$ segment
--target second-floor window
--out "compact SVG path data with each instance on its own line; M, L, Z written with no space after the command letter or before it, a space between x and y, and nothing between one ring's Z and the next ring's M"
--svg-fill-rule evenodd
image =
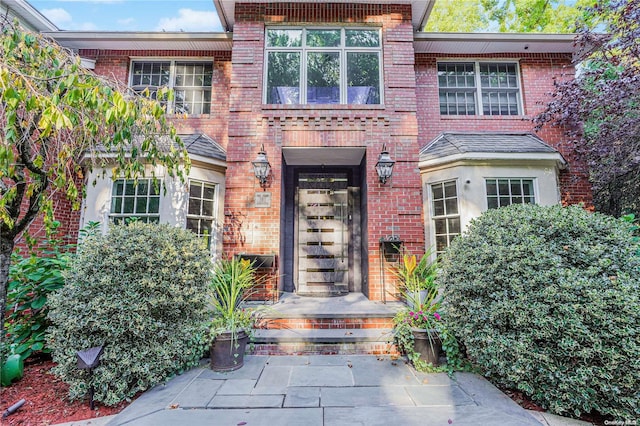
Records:
M266 32L266 43L265 90L264 101L268 104L381 104L381 38L379 29L363 29L347 28L337 29L289 28L285 29L269 28Z
M509 62L439 62L437 66L440 110L441 115L521 115L520 89L517 63Z
M168 86L174 90L174 100L167 104L168 111L179 114L209 114L211 105L211 95L213 68L212 62L176 61L136 61L132 61L131 72L131 85L134 90L141 92L147 90L150 96L155 97L155 90L161 86Z

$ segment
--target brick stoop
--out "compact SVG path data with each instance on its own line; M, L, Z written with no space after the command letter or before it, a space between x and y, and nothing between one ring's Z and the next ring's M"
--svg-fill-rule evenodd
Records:
M347 355L360 354L398 354L392 337L393 317L402 304L398 302L383 303L368 300L365 296L359 293L351 293L345 296L324 298L299 296L292 294L284 294L277 303L268 307L255 331L251 353L257 355L292 355L335 354Z

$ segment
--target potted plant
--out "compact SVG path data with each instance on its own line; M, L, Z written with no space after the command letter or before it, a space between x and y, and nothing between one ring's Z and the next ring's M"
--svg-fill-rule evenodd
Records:
M438 324L442 317L439 312L441 301L435 282L431 288L427 290L424 298L419 304L415 300L413 306L403 308L397 312L394 318L394 337L400 351L406 354L410 361L417 367L422 370L430 365L434 367L439 366L439 355L442 349L442 342L438 330Z
M219 259L214 266L212 279L210 285L210 302L213 308L213 317L210 324L211 347L210 352L211 357L210 366L214 371L231 371L240 368L244 363L244 355L248 341L254 325L254 310L246 307L244 302L251 295L259 281L255 274L255 269L249 260L236 258Z
M405 299L408 306L415 309L424 303L430 292L436 291L437 296L435 280L437 275L437 261L431 261L432 254L432 250L429 250L418 260L416 255L404 254L402 260L398 265L391 268L391 272L399 280L399 292Z

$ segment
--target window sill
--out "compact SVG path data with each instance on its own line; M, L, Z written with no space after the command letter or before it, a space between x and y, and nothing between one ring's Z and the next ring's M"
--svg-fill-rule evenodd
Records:
M210 114L171 114L167 113L166 116L171 119L208 119L212 117L212 115Z
M348 111L357 110L383 110L387 108L384 104L262 104L262 109L265 110L340 110Z
M526 115L440 115L440 120L500 120L527 121L531 121L533 117Z

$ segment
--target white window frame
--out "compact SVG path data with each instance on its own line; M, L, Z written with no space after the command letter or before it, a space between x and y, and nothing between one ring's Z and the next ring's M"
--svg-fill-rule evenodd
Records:
M513 200L513 196L511 193L511 181L520 181L520 186L522 190L523 181L531 181L531 185L533 192L533 204L538 204L538 193L539 195L537 180L535 177L485 177L484 179L485 201L487 210L491 208L500 208L506 206L500 206L500 197L509 197L509 205L514 204ZM509 180L509 195L501 195L499 192L499 185L497 181L501 180ZM496 189L497 195L489 195L487 189L487 181L496 180ZM498 207L489 207L489 197L498 199ZM530 204L528 203L524 203L524 197L522 194L523 202L517 204Z
M189 179L187 203L185 223L185 229L190 230L200 237L204 237L204 234L197 233L192 229L188 227L188 220L192 219L200 221L205 220L211 221L211 232L208 236L208 246L213 249L216 245L215 236L216 238L216 228L218 221L217 215L218 209L218 204L219 184L198 179ZM189 213L189 203L191 199L191 188L193 183L202 185L203 190L205 186L212 187L214 191L213 197L212 216L206 216L201 214L197 215ZM203 200L203 197L198 199Z
M521 71L519 65L519 61L506 59L508 60L497 59L487 60L461 59L446 59L438 60L436 64L436 78L438 79L438 66L441 64L473 64L475 87L475 114L443 114L440 110L440 101L438 105L440 115L445 117L458 116L478 116L499 117L516 117L524 115L524 109L522 93ZM481 87L480 64L490 65L501 64L515 65L517 88L510 88L508 90L516 93L518 114L484 114L484 106L482 98L483 88ZM438 80L438 98L441 90L453 89L454 92L456 88L441 88ZM491 87L486 89L492 90Z
M147 177L137 179L137 183L134 187L135 194L133 195L134 201L133 213L124 213L124 202L126 195L126 188L129 182L134 182L134 179L119 178L112 181L110 195L109 216L109 221L114 223L119 220L126 222L127 219L134 218L140 218L146 222L150 222L150 219L158 219L153 222L160 223L161 218L162 198L161 190L163 183L161 179L157 179L156 183L158 190L158 194L151 194L150 192L154 185L153 178ZM138 186L141 181L146 181L149 188L145 197L147 202L146 213L139 213L135 212L138 201L142 196L138 194ZM150 196L158 197L158 209L157 213L148 213L148 204ZM113 212L114 202L114 197L122 197L121 212ZM114 192L117 181L124 181L123 194L117 196Z
M155 98L155 94L153 88L158 86L147 85L133 85L134 74L134 63L150 63L169 62L170 69L169 76L169 83L167 87L173 90L176 87L184 87L191 88L200 86L175 86L176 72L176 63L211 64L212 72L214 69L214 59L206 57L200 58L177 58L173 57L169 58L163 57L134 57L130 59L129 72L129 86L137 92L141 92L148 87L151 95ZM167 110L169 114L175 113L175 98L167 104ZM209 105L209 112L204 112L196 114L188 113L188 115L211 115L211 98ZM209 88L213 97L213 73L211 86L201 86L203 90Z
M331 53L340 53L340 100L339 105L368 105L366 104L348 104L347 85L347 53L378 53L379 73L379 103L370 105L384 105L383 43L381 27L335 27L301 26L265 26L263 85L263 104L267 104L268 91L268 76L269 64L268 58L270 52L283 52L300 53L300 101L298 105L307 105L307 56L308 52ZM306 30L341 30L341 46L331 47L311 47L306 45ZM267 46L267 38L266 34L268 30L302 30L301 46L291 47L285 47ZM379 35L379 47L346 47L346 30L377 30ZM268 104L269 105L282 105L280 104Z
M436 247L436 255L439 256L445 252L442 250L437 250L437 237L444 235L447 237L447 243L446 247L448 248L453 237L461 235L462 231L461 213L460 206L460 186L457 178L440 181L427 183L430 197L430 209L432 226L434 247ZM450 199L453 197L445 197L444 185L452 182L455 183L456 191L456 201L457 213L453 214L448 214L446 210L446 199ZM438 198L438 200L442 199L444 201L445 215L436 215L435 208L435 203L436 199L434 195L433 188L436 185L441 185L443 189L443 198ZM457 218L459 222L460 232L454 233L449 232L449 219L455 219ZM441 220L445 219L446 230L446 234L436 234L436 220Z

